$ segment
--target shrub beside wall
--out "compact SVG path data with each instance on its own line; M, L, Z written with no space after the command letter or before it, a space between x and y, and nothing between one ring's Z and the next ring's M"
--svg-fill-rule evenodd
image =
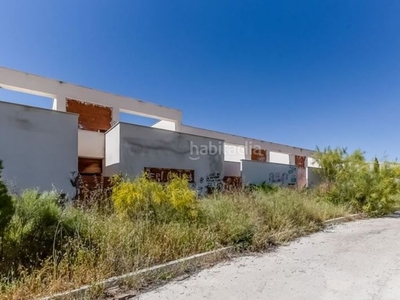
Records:
M375 157L374 164L367 162L363 152L357 150L349 154L345 149L337 148L335 149L327 148L322 151L318 151L315 156L316 160L321 167L318 171L324 181L324 194L329 201L338 204L348 203L356 210L360 212L364 212L371 216L379 216L390 213L399 208L400 190L400 165L396 163L383 162L381 165Z
M0 259L2 259L4 250L4 238L5 232L9 224L14 213L14 207L11 196L8 195L8 191L6 186L4 182L2 180L2 173L3 167L1 159L0 161L0 256L1 254Z
M169 222L174 220L187 219L192 219L196 217L198 212L196 192L190 188L187 179L174 176L167 184L161 184L151 179L145 174L133 180L127 179L119 180L114 185L112 194L112 198L116 211L125 215L133 219L147 219L159 222Z

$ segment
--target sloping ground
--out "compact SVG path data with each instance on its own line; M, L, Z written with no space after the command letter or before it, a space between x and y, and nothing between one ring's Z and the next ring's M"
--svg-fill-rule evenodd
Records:
M139 299L143 300L168 299L180 299L184 300L199 299L231 300L238 299L277 299L281 300L292 299L300 300L304 299L373 299L396 300L400 299L400 219L398 214L388 218L365 220L339 225L296 241L285 247L281 247L274 252L258 256L251 256L239 258L226 264L221 264L215 267L204 271L184 281L172 282L156 290L140 295Z

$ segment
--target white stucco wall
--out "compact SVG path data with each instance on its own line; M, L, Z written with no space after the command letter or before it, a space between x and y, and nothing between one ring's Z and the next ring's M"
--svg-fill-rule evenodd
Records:
M270 153L269 151L269 162L274 163L285 164L289 164L289 155L284 153L280 153L271 151Z
M105 151L105 138L104 133L84 130L78 130L78 153L79 157L100 158L104 159Z
M111 176L118 172L119 172L120 162L120 124L117 124L109 130L105 135L105 157L103 174L106 176Z
M224 159L223 150L218 150L218 147L223 147L223 142L219 140L165 130L124 123L120 123L119 125L112 128L106 134L106 144L115 139L117 135L116 130L120 135L120 156L119 163L114 164L109 162L108 159L112 159L112 155L108 155L109 147L106 145L106 171L108 176L112 172L121 172L134 177L139 175L143 172L145 167L194 170L195 189L200 193L204 193L208 186L222 184L224 169ZM216 148L211 149L212 145Z
M37 188L42 191L50 190L54 187L70 195L74 195L74 189L71 185L70 180L72 173L77 171L78 163L78 116L72 114L2 102L0 102L0 159L3 160L4 170L3 174L7 184L17 191L29 188Z
M260 184L264 182L268 184L275 184L285 186L296 183L296 167L292 165L281 164L261 162L245 160L242 163L242 179L245 184Z
M245 147L241 145L236 145L225 143L224 150L225 157L225 161L240 162L242 161L240 160L246 159Z
M308 160L307 164L309 167L318 168L319 166L319 165L315 159L311 157L308 157L307 161Z
M224 176L234 176L238 177L241 176L241 162L237 162L225 161L224 164Z
M313 155L314 151L297 147L286 145L265 141L255 139L216 131L205 129L184 125L181 126L181 131L186 133L199 135L217 139L224 140L226 144L241 145L250 149L255 146L265 149L269 151L273 151L279 153L283 153L295 155L308 156L308 157ZM247 155L245 159L250 159ZM250 153L250 150L247 151Z
M158 128L217 139L225 142L227 146L225 150L225 160L238 162L243 159L250 159L250 149L254 146L278 153L290 154L291 156L298 155L311 157L315 151L266 141L205 129L180 124L182 120L182 112L176 109L170 108L133 98L129 97L121 96L69 83L59 80L51 79L36 75L0 67L0 88L36 95L52 98L54 100L53 105L53 110L66 111L66 98L76 99L82 101L110 107L112 108L112 120L113 124L117 123L120 117L120 113L127 113L162 120L152 126ZM99 135L92 135L84 133L79 133L79 156L102 158L104 157L104 139L102 144L100 143L101 139ZM276 155L270 161L281 163L287 163L285 158Z
M157 123L152 125L151 127L156 128L168 130L174 131L176 130L176 126L175 122L168 121L164 120L162 120L158 122Z

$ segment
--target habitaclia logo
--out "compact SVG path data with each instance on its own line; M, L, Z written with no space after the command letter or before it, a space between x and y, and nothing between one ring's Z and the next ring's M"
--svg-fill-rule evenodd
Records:
M209 141L207 144L196 144L192 141L190 141L190 154L189 159L194 160L199 160L201 156L219 155L242 156L246 156L252 153L258 155L262 155L262 149L260 145L253 144L251 141L249 142L246 141L244 145L227 145L220 141L217 143Z

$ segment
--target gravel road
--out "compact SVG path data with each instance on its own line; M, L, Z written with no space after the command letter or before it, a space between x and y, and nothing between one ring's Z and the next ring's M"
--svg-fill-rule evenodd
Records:
M237 299L244 300L261 299L265 300L308 299L316 300L325 299L358 299L366 300L371 299L400 300L400 220L399 216L378 219L363 220L336 226L296 241L287 246L279 248L274 252L256 256L241 257L234 260L203 271L185 280L172 282L153 291L139 295L134 299L146 300L167 299L180 300L211 299L220 300L232 300Z

